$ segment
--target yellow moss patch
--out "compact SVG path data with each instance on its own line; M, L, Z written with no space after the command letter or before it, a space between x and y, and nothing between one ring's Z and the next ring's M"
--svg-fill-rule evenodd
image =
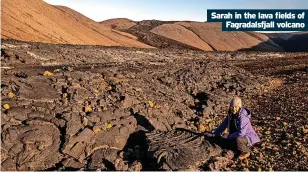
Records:
M154 103L152 101L148 101L149 106L153 108L154 107Z
M93 128L93 132L97 134L102 132L102 129L100 127L94 126Z
M113 125L109 124L107 125L107 129L112 128L112 126Z
M8 95L9 98L12 98L16 95L12 92L10 92Z
M9 104L5 104L4 103L3 108L7 110L11 108L10 107Z
M155 105L156 110L157 109L160 109L162 107L159 105Z
M48 71L45 71L43 74L43 75L48 77L53 75L53 73Z
M100 93L99 92L99 90L95 89L92 91L96 94Z
M208 123L212 121L212 119L208 118L210 119L206 119L205 122Z
M85 108L85 112L92 112L92 107L90 105L86 105Z
M207 129L206 128L203 124L199 124L198 127L199 132L203 132Z

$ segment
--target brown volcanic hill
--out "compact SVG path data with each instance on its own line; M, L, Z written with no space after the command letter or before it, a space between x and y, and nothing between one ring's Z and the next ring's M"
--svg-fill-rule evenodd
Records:
M183 22L169 21L147 20L144 21L136 22L136 25L129 28L123 31L130 33L136 36L141 41L149 45L161 48L182 48L197 49L209 51L236 51L243 50L266 51L285 51L273 41L266 35L261 33L253 32L222 32L221 24L217 23L197 22L189 22L191 21ZM115 23L115 28L117 28Z
M129 29L131 27L136 25L136 22L133 21L129 19L125 18L116 18L114 19L110 19L100 22L103 26L106 26L112 28L112 29L121 30Z
M180 25L174 24L164 24L159 26L158 26L151 30L151 32L159 35L164 36L171 39L181 42L194 47L207 51L211 51L213 50L207 43L202 40L193 32Z
M151 32L152 29L158 26L165 24L172 24L175 22L173 21L169 21L149 20L143 20L145 21L135 22L138 23L134 26L129 28L130 29L122 30L124 31L134 35L138 38L138 40L152 46L160 48L179 49L188 49L199 50L201 49L186 44L182 42L180 42L174 39L171 39L167 37L156 34Z
M113 36L109 34L115 34L113 33L119 34L122 36L124 36L133 39L137 40L137 37L131 34L124 32L118 31L120 30L111 29L109 26L105 26L98 23L75 11L67 7L63 6L54 6L60 10L73 16L80 22L81 22L85 25L89 25L93 27L96 31L101 32L102 32L106 35L110 37L112 37ZM112 39L116 41L124 41L125 42L123 43L128 43L125 41L131 41L126 39L124 40L121 38L123 37L118 38L117 36L112 38ZM110 31L110 28L112 31L113 32L108 32Z
M101 26L101 25L77 12L65 7L53 6L46 3L41 0L29 0L25 1L15 0L1 0L2 9L2 13L1 17L2 21L1 36L5 39L14 39L26 41L53 43L76 44L101 45L108 46L127 46L147 48L151 47L134 39L126 33L122 33L106 27Z
M222 32L221 25L220 23L195 22L177 22L177 24L181 25L192 31L200 37L204 41L210 45L214 49L220 51L225 51L248 50L253 47L253 50L270 51L284 51L280 47L268 38L267 36L260 33L250 32Z

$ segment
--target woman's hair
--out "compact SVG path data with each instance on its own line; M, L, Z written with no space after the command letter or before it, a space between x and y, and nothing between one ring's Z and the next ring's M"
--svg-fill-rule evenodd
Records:
M234 97L231 99L230 106L235 106L242 107L242 102L240 98L238 97Z

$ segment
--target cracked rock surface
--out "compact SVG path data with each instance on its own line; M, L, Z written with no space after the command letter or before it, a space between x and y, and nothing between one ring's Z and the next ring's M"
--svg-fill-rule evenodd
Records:
M219 169L218 164L223 164L223 169L240 170L248 169L277 170L307 170L307 135L308 131L307 116L307 54L301 53L220 52L208 52L173 49L168 50L89 46L58 45L12 41L2 41L1 54L1 143L1 170L130 170L187 169L208 169L209 163L213 162L211 169ZM253 156L243 162L220 156L219 149L204 139L201 133L215 129L225 116L230 99L234 95L242 96L244 103L254 114L252 121L263 142L251 149ZM157 163L157 157L165 158L170 165ZM188 130L182 134L177 132L179 127ZM179 159L183 153L187 155L186 159ZM181 143L188 139L187 145ZM282 157L288 156L287 160Z

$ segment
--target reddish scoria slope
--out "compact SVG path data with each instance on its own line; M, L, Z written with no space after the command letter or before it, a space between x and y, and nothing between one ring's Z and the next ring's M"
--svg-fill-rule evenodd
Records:
M174 24L181 25L192 31L197 35L205 42L209 44L212 48L218 51L230 51L243 50L247 50L252 49L250 50L269 51L283 51L283 49L272 41L272 40L265 35L261 33L251 32L240 32L242 31L234 32L221 32L221 24L217 23L197 22L178 22Z
M162 48L188 48L199 49L207 51L236 51L243 50L266 51L285 51L266 35L261 33L253 32L223 32L220 23L194 22L188 21L182 22L170 21L144 20L146 21L135 22L134 25L129 27L120 29L121 30L135 35L141 41L149 45ZM109 25L116 29L120 28L128 23L131 23L131 20L117 19L103 21L102 23L109 23Z
M2 13L1 17L2 21L1 36L5 39L14 39L26 41L30 41L51 43L79 44L113 46L124 46L148 48L151 47L134 39L125 33L122 33L101 25L75 11L65 7L53 6L46 3L41 0L29 0L25 1L15 0L1 0L2 9Z
M112 28L112 29L121 30L129 29L131 27L136 25L136 22L133 21L129 19L125 18L113 18L115 19L110 19L100 22L102 25Z
M183 43L202 50L208 51L212 51L213 49L205 42L201 39L193 32L180 25L174 24L164 24L159 26L158 26L151 30L151 32L157 34Z

